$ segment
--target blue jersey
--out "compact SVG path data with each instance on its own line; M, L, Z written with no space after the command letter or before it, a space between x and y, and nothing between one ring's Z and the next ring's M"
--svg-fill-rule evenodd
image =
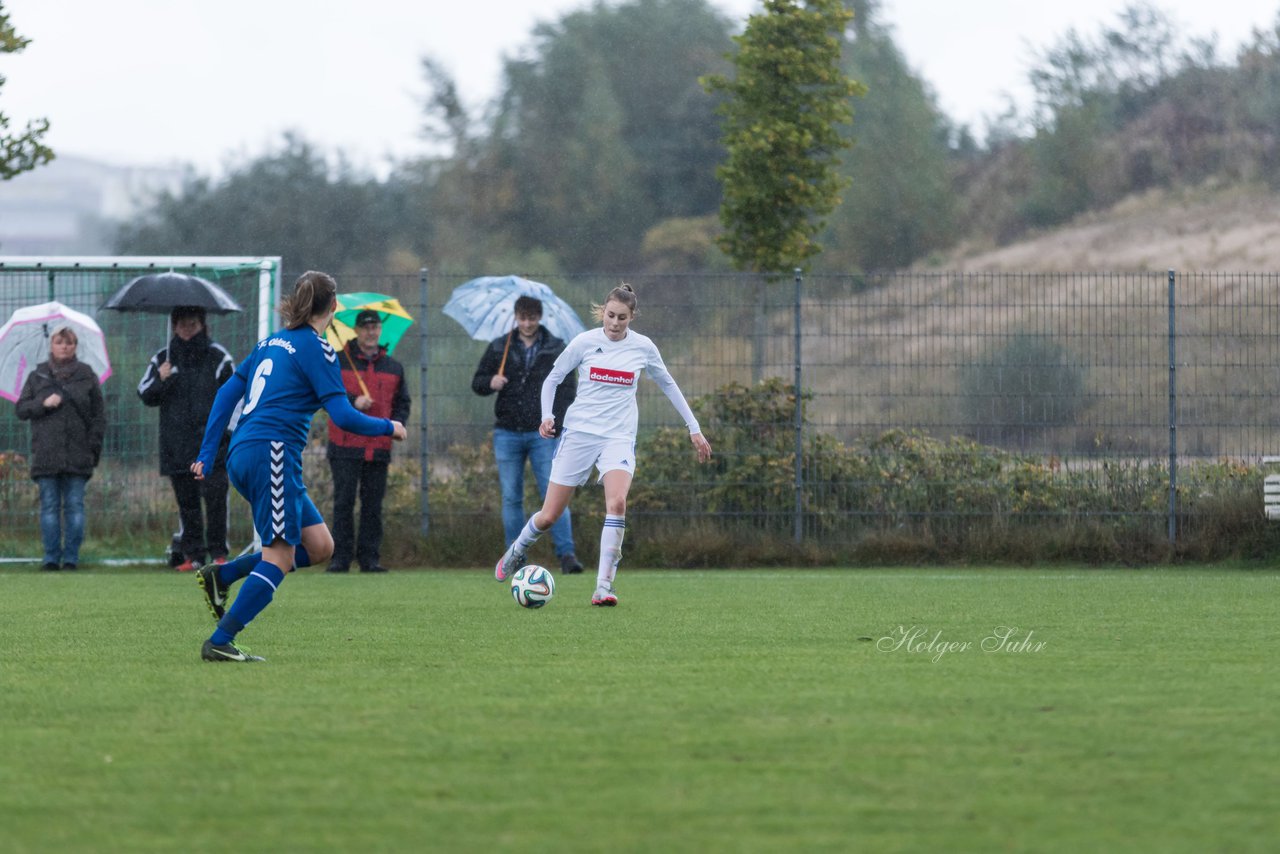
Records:
M289 446L300 450L305 447L313 414L332 397L346 395L335 350L308 325L297 329L283 329L258 342L251 354L241 364L235 373L245 384L244 404L239 422L232 436L232 445L249 441L282 440Z
M297 329L283 329L258 342L254 349L219 391L209 415L199 459L210 470L219 439L237 402L243 398L243 408L230 443L232 450L242 443L276 441L299 453L305 448L312 418L317 409L324 407L339 426L346 430L364 435L390 435L394 429L390 420L365 416L352 407L342 382L336 351L308 325Z

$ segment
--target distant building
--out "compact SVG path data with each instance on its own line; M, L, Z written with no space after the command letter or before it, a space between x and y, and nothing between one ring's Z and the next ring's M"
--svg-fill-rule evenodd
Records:
M183 167L129 167L112 165L74 156L60 155L50 163L0 183L0 255L102 255L111 253L111 233L117 224L137 214L155 193L163 191L179 192L185 172Z

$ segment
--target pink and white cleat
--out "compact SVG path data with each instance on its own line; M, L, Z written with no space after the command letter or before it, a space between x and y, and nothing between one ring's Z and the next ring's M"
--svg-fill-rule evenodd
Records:
M495 565L494 576L497 582L503 582L509 579L524 563L526 556L523 552L518 553L514 552L515 546L514 542Z
M617 605L618 601L617 597L614 592L611 585L601 585L596 588L590 603L594 606L612 607Z

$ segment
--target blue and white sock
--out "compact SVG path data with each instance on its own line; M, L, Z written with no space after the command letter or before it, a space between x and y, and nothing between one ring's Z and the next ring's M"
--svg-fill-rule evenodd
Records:
M620 515L606 515L602 529L600 543L600 552L597 579L597 586L611 586L615 578L622 551L622 545L625 533L625 517Z
M257 565L262 559L262 551L257 551L239 557L215 568L218 579L222 585L227 586L247 576Z
M535 515L530 517L526 524L514 542L514 548L517 553L526 553L528 550L546 530L537 528L534 524Z
M262 551L257 551L239 557L215 568L220 583L225 586L229 586L235 582L249 575L262 559ZM297 545L295 549L295 568L304 568L312 564L309 554L303 545Z
M231 642L239 632L271 602L275 591L283 580L284 572L274 564L264 560L259 562L243 583L231 607L219 622L209 640L216 645L223 645Z

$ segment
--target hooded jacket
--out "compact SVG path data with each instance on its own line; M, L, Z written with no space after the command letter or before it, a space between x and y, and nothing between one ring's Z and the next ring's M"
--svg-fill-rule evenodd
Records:
M104 398L93 369L78 360L56 370L50 361L40 363L24 383L16 408L17 418L32 422L31 451L31 478L37 478L69 474L90 478L100 458L106 427ZM51 410L45 409L44 402L54 392L62 396L62 404Z
M203 329L188 342L175 335L167 348L159 350L151 359L136 391L145 405L160 408L159 441L159 472L166 476L190 474L190 466L198 457L208 415L218 390L234 373L235 361L223 346L210 340L207 330ZM224 467L230 432L223 437L214 468ZM167 380L160 380L159 367L167 358L174 369Z

